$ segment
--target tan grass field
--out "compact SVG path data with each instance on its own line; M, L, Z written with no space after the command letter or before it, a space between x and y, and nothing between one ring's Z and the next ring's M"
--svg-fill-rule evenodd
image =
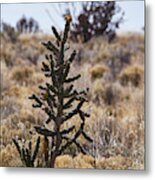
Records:
M72 67L71 74L81 73L82 77L75 84L76 88L89 88L88 98L88 102L83 108L92 115L86 123L86 131L93 139L93 144L90 145L85 143L81 136L80 142L85 145L88 155L84 155L77 151L73 145L65 154L56 159L55 167L60 168L89 168L112 169L144 169L144 155L145 151L144 146L144 67L144 38L143 34L131 33L127 34L120 34L110 45L104 37L94 38L86 44L77 44L70 42L70 51L74 49L79 52ZM1 37L1 49L0 53L1 59L1 80L0 84L1 88L1 120L0 125L1 131L0 138L0 142L1 166L23 166L11 138L17 137L23 141L31 138L35 142L36 135L33 129L33 125L43 124L46 115L32 107L32 102L27 98L34 92L38 93L38 85L44 83L45 78L41 70L41 63L45 58L46 51L40 42L54 39L51 35L37 34L33 35L29 34L21 34L18 38L16 43L12 43L4 37ZM41 154L44 149L41 146L38 161L42 168L42 161ZM75 121L71 119L70 123L75 124L78 128L78 115ZM71 126L67 122L64 126ZM32 136L29 135L31 130Z

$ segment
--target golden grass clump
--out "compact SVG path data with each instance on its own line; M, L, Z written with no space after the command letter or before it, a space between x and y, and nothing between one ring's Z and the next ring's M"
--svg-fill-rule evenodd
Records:
M115 83L106 83L101 79L97 79L97 80L93 82L91 90L91 98L95 104L101 105L105 104L106 105L113 105L117 104L121 99L122 101L122 87L117 83L113 84Z
M34 73L34 68L32 67L24 66L26 67L16 66L12 71L11 78L16 81L17 81L17 83L21 84L28 83L29 79L31 78L33 73Z
M20 159L17 151L14 145L9 144L4 148L2 148L0 152L1 154L0 159L1 157L0 162L0 166L5 167L21 167L22 165L22 163Z
M33 73L31 79L29 80L29 84L35 85L36 84L42 84L40 83L44 82L45 76L42 74L38 72L34 72L36 73Z
M94 168L94 158L88 155L78 154L78 155L74 157L74 158L69 155L65 155L59 156L57 157L55 167L58 168Z
M96 164L97 168L104 169L113 169L117 170L130 169L132 164L132 160L131 162L130 158L124 157L120 155L116 156L107 158L103 158L97 159Z
M107 62L105 61L111 58L111 55L109 51L109 45L105 44L107 45L103 44L100 46L100 47L99 51L97 55L94 60L96 63L103 62Z
M94 79L103 77L103 74L109 71L108 67L106 65L100 64L102 65L98 64L96 65L91 68L90 69L89 71L91 75L91 77L94 81Z
M17 98L16 101L18 102L22 102L20 103L24 102L20 100L23 100L23 98L25 99L30 92L31 92L29 88L24 85L26 84L23 84L21 85L14 82L13 82L12 86L5 91L4 91L3 95L4 93L4 97L13 97ZM33 90L33 87L32 88Z
M74 168L74 163L72 157L69 155L61 155L63 156L59 156L56 158L55 167L58 168Z
M90 96L92 97L90 97L94 103L99 104L103 99L104 84L100 79L96 79L98 80L94 81L93 85L90 91Z
M20 34L18 38L18 39L22 44L23 45L27 44L28 46L32 38L32 36L27 34Z
M8 77L9 72L9 68L7 66L5 61L3 60L0 61L1 65L0 78L1 78L0 83L1 92L2 94L1 94L3 98L3 94L3 93L9 89L12 83L9 76Z
M144 35L143 34L133 33L122 33L124 34L120 34L119 37L119 44L122 46L126 46L128 43L129 42L131 41L140 43L144 43Z
M103 93L104 88L104 84L102 80L98 79L95 81L94 82L92 87L92 91L94 91L91 93L95 94L99 94Z
M121 156L121 155L111 157L107 158L103 157L102 158L98 158L96 159L91 156L87 155L79 154L73 158L69 155L65 155L59 156L57 157L55 167L58 168L86 168L90 169L94 168L101 169L122 169L120 170L126 169L130 169L132 165L132 162L130 158Z
M1 48L0 54L1 60L4 60L7 66L13 66L13 65L15 62L16 53L14 49L14 45L10 43L6 43L8 44L4 44Z
M144 72L144 68L140 65L135 64L135 65L128 66L128 67L123 70L120 76L120 80L121 84L125 86L129 84L130 84L135 87L136 87L140 86L141 82L142 82L144 77L143 76Z
M88 169L92 168L90 169L94 168L95 162L95 160L92 156L88 155L79 154L73 159L74 161L74 167L77 168L90 168Z
M6 146L8 144L12 142L12 137L14 136L18 136L20 138L24 137L26 129L22 129L21 126L19 127L18 128L19 123L15 125L18 127L15 128L14 129L15 124L13 123L9 125L6 123L6 125L1 125L1 131L2 129L1 134L2 138L3 137L1 141L2 144ZM10 129L12 130L8 131L9 127Z

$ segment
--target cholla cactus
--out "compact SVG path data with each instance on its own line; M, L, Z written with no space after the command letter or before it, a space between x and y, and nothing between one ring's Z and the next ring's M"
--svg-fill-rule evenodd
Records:
M32 143L33 142L29 141L26 147L26 143L24 144L20 143L22 144L18 143L19 142L15 139L13 139L13 143L15 144L16 148L17 149L20 156L22 162L24 166L30 167L34 167L34 164L37 157L38 151L39 153L40 137L38 137L37 140L33 153L32 150Z
M46 167L54 167L56 157L64 153L64 152L70 145L75 144L78 149L84 154L86 153L85 150L78 140L79 136L82 135L88 142L92 142L92 139L88 136L84 130L85 122L86 117L89 117L89 114L85 113L81 109L83 105L87 100L85 97L86 91L83 90L79 92L75 89L73 82L80 78L80 74L74 77L68 77L70 70L71 64L75 57L76 53L77 52L73 51L69 59L65 60L65 51L67 51L66 43L67 41L70 28L71 17L66 17L66 21L65 28L64 32L62 36L58 33L55 27L52 27L52 30L56 38L56 45L49 41L42 44L52 53L45 56L47 61L42 63L43 67L42 70L47 78L50 78L50 83L46 83L45 86L38 86L41 91L39 96L34 94L29 98L35 101L35 104L33 104L33 107L42 109L47 115L48 117L45 123L48 124L51 122L53 123L52 129L38 126L34 127L36 131L39 135L44 136L44 144L46 147L44 153L44 158ZM71 119L74 115L79 115L81 120L79 130L73 125L63 130L63 124Z

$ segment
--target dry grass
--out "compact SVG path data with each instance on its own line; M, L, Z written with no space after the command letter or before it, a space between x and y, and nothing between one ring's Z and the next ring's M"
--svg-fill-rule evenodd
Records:
M107 67L104 65L96 64L98 65L96 65L89 69L91 70L89 71L91 75L91 78L94 79L98 78L102 78L103 74L109 70L108 67Z
M133 65L132 65L123 70L123 71L120 76L120 81L122 85L126 85L130 84L136 87L137 87L143 84L144 83L140 82L144 80L144 70L143 66L135 64Z
M80 63L75 62L72 68L71 74L81 73L82 79L75 83L77 90L81 88L89 88L88 98L89 102L82 108L91 114L90 118L86 122L86 131L94 140L92 144L87 144L81 136L80 139L86 150L88 155L83 155L73 146L67 149L64 155L57 157L55 167L60 168L88 168L111 169L144 169L144 79L144 36L137 34L125 34L119 36L114 42L110 44L102 38L95 38L84 45L80 44L73 44L72 48L83 49L80 55ZM26 139L30 139L35 143L36 136L33 130L34 124L43 124L45 114L32 108L31 103L28 98L33 92L38 93L37 85L44 83L45 78L40 70L41 64L40 60L44 60L44 55L45 50L40 44L41 41L45 41L52 38L47 35L39 34L34 35L22 35L18 37L16 44L13 44L2 38L1 65L1 88L2 92L1 107L2 115L0 140L1 166L22 166L19 156L12 142L12 138L18 136L21 140ZM64 127L74 125L77 127L79 126L79 117L75 116L69 123L65 123ZM42 139L38 160L39 166L43 167L42 151L44 150L43 141ZM32 131L33 135L31 137L29 131Z

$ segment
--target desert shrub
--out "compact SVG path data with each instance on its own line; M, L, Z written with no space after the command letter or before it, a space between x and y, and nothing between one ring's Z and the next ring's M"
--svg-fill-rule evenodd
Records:
M97 80L93 82L93 85L91 91L93 96L94 95L102 95L102 94L104 90L104 83L101 79L97 79Z
M18 33L16 32L15 28L8 24L4 22L2 24L2 35L7 39L14 43L16 42L18 37Z
M92 152L94 155L92 156L99 157L108 157L112 156L116 154L120 154L124 155L125 151L121 145L122 144L121 141L123 140L123 136L122 138L124 132L122 127L119 124L116 118L111 114L108 115L110 116L105 117L105 116L101 118L106 118L99 121L98 122L96 121L93 128L94 134L94 148ZM115 142L118 145L116 146L115 147Z
M16 81L20 84L26 84L28 83L30 78L31 78L33 73L34 73L34 68L32 67L27 66L29 65L25 65L25 67L17 66L12 70L11 78Z
M131 52L120 52L120 53L119 57L122 64L130 64L130 62Z
M92 80L94 80L94 79L103 77L103 74L107 72L108 72L109 68L108 70L108 66L107 68L106 66L102 64L103 65L98 64L98 65L93 66L95 67L90 68L89 72L90 72Z
M119 62L123 68L123 65L128 64L126 65L130 64L131 53L129 48L128 50L127 47L123 48L120 48L118 45L117 49L113 50L112 50L111 54L117 59L119 59L120 62Z
M90 90L90 94L89 92L90 96L89 94L91 100L93 100L91 101L97 105L99 105L103 104L103 98L104 84L100 79L96 79L98 80L94 81L92 88Z
M126 169L130 169L132 166L132 162L130 158L126 157L120 155L107 158L104 157L95 159L91 156L80 154L72 158L71 156L67 155L58 156L56 160L56 168L87 168L92 169L90 168L105 169L118 169L116 170L122 169L120 170Z
M68 155L66 155L58 156L56 160L56 168L94 168L95 161L93 157L88 155L84 155L80 153L81 154L79 154L76 156L74 158Z
M129 156L132 160L134 152L138 153L137 148L141 147L141 141L137 140L136 137L138 137L134 131L135 130L140 129L139 133L142 135L140 132L141 131L140 128L132 126L128 126L129 124L127 120L128 116L127 117L125 113L123 117L120 113L121 113L118 107L116 106L114 110L112 107L107 108L107 106L103 111L103 107L97 105L96 107L93 103L92 113L91 120L90 118L90 123L87 124L87 130L91 133L89 134L93 134L94 139L93 144L89 145L88 151L95 159L103 157L107 158L113 156L120 155L125 157ZM143 160L143 157L137 156L139 160ZM136 117L134 117L132 121L136 121ZM133 139L131 135L128 134L134 134L134 138ZM122 109L123 109L123 107L119 107Z
M34 113L33 110L29 109L27 109L21 108L20 112L17 113L13 115L12 120L14 117L14 121L18 122L17 123L17 127L18 125L20 128L20 124L23 124L25 127L26 129L26 125L28 127L31 127L35 124L41 124L41 121L42 115L39 113L37 117L37 113ZM41 117L39 117L40 115ZM34 116L35 115L35 118Z
M7 52L2 51L4 52L3 53L1 57L3 58L6 63L7 66L12 66L13 64L12 57L11 59L11 54Z
M138 65L134 64L136 65L133 65L129 66L123 70L120 76L120 80L121 84L125 86L129 84L130 84L136 87L140 86L141 83L143 79L143 76L144 70L142 66Z
M32 50L32 48L28 47L29 48L25 48L24 52L23 50L22 58L26 59L31 63L36 65L37 62L39 58L39 52L36 50Z
M26 134L25 129L22 128L17 126L19 121L14 120L10 117L6 119L3 119L1 126L1 145L7 146L5 145L12 143L12 136L13 136L17 137L16 136L20 139L24 138ZM10 130L8 132L8 129L12 129Z
M34 32L38 32L39 30L39 26L38 22L34 19L32 18L28 19L24 16L18 20L16 24L16 28L18 32L23 33L30 32L28 33Z
M96 63L105 62L111 58L111 55L109 51L107 46L103 47L101 47L96 56L94 59L94 60Z
M9 144L4 148L2 148L0 152L1 152L0 161L0 166L5 167L21 167L22 165L22 164L19 158L18 159L18 154L14 146L10 144Z
M106 85L104 89L103 94L104 103L107 105L114 105L118 104L118 103L121 99L121 88L116 84L117 85L113 84L115 85Z
M106 83L104 80L98 79L93 83L91 90L91 100L97 105L103 106L101 105L112 106L110 105L114 106L119 103L122 98L121 99L122 93L122 91L120 85L117 83L112 84Z
M18 48L21 50L16 52L18 53L18 54L21 58L22 59L36 65L38 61L40 54L40 49L41 49L40 47L41 45L37 47L36 48L36 43L35 45L34 41L38 41L39 40L35 38L37 37L31 35L25 34L21 34L18 39L19 41L20 44L21 42L22 46Z
M1 117L2 119L6 118L10 115L11 115L16 112L19 112L19 107L14 98L6 97L2 100L1 101Z
M118 169L117 170L121 169L119 170L130 169L132 166L132 162L130 158L125 157L118 155L119 156L115 156L107 158L103 158L97 159L96 163L97 167L97 168L106 169L116 169L114 170Z
M78 37L80 37L81 38L83 42L85 42L89 41L92 37L97 36L104 35L108 37L108 41L110 42L115 38L116 34L115 30L118 28L123 19L123 12L122 14L115 22L112 17L116 14L120 15L120 11L121 11L120 7L117 6L115 2L112 2L108 1L106 2L82 2L81 7L82 5L82 9L81 11L77 16L75 13L72 15L72 12L69 7L66 9L66 13L62 14L66 17L65 15L71 15L74 17L71 30L71 36L73 40L78 41ZM76 9L76 4L72 2L72 8Z
M2 60L0 61L1 65L1 69L0 76L1 77L0 84L1 95L2 99L3 97L4 92L8 90L11 85L10 78L8 76L9 69L6 65L6 63Z
M74 168L73 158L69 155L61 155L63 156L59 156L56 158L55 167L58 168Z
M121 47L117 47L117 50L113 49L112 49L110 53L111 55L111 59L110 57L107 61L107 64L110 70L112 78L112 80L115 80L118 76L122 69L129 65L130 64L130 60L131 54L129 50L121 49L119 48Z
M111 86L108 86L105 91L104 96L104 98L105 104L109 105L113 104L115 94L114 96L114 94L113 90Z
M84 155L80 153L79 155L78 153L78 155L74 157L73 161L74 163L74 167L77 168L91 168L91 169L95 167L95 161L94 157L93 157L89 155Z
M7 44L2 44L0 55L1 55L1 60L3 60L5 62L6 66L11 67L15 64L16 54L16 52L15 52L13 44L9 43L5 43Z

